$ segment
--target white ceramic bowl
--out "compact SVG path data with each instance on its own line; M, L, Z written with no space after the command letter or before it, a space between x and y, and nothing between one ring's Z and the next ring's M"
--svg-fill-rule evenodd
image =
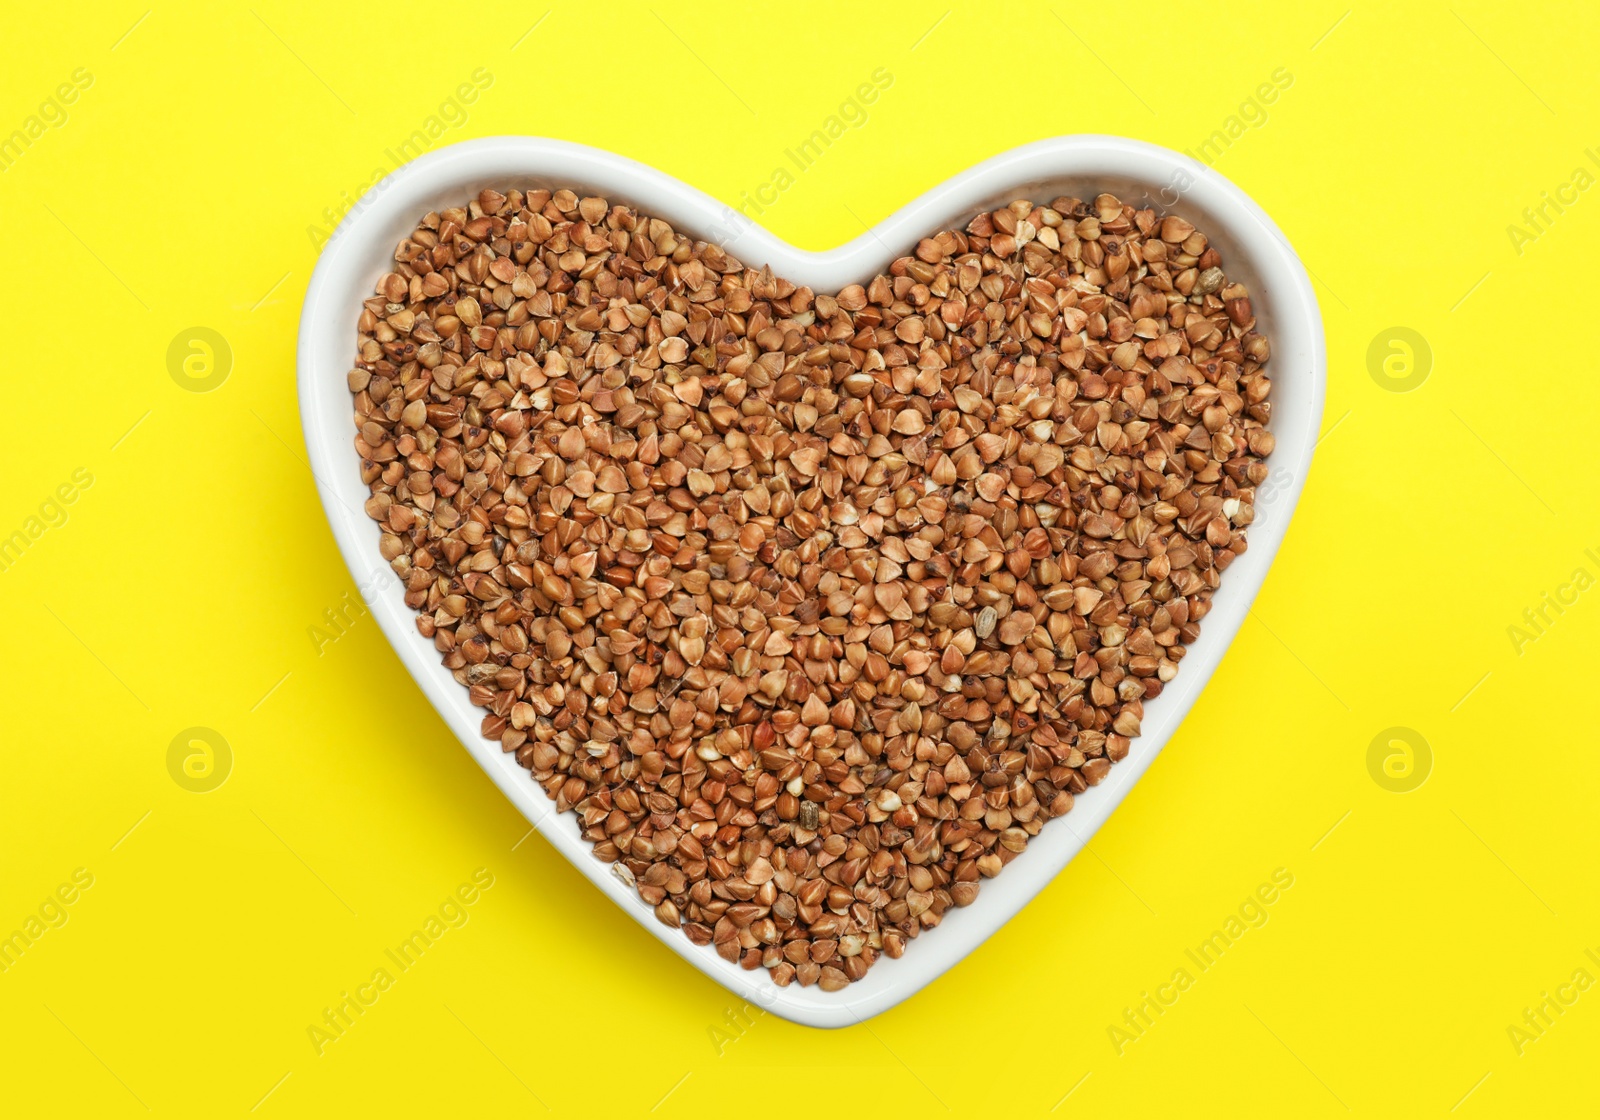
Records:
M652 168L602 150L539 138L499 137L461 143L427 154L384 179L354 206L321 254L307 292L298 344L299 392L305 440L326 514L348 567L392 646L444 720L501 791L594 885L677 954L743 999L793 1021L820 1027L848 1026L892 1007L961 961L1044 888L1073 858L1145 773L1205 685L1241 625L1282 541L1309 466L1324 402L1325 358L1321 318L1306 272L1278 228L1242 191L1209 169L1169 150L1123 138L1083 135L1046 140L1005 152L939 185L844 246L819 254L794 248L715 199ZM1220 250L1228 275L1248 285L1261 330L1272 342L1274 451L1245 554L1227 570L1214 604L1174 683L1148 705L1142 734L1105 782L1079 796L1071 814L1049 823L999 877L986 882L975 905L949 911L941 925L912 941L901 960L880 959L863 980L838 993L771 983L765 970L745 971L658 922L635 892L592 856L571 814L560 814L513 757L479 735L482 712L442 666L432 643L419 635L399 581L378 554L379 529L361 512L368 492L359 475L346 373L352 363L359 306L391 265L394 248L424 212L461 203L485 187L570 188L632 205L693 236L717 241L747 266L770 265L777 274L825 293L871 277L929 233L964 225L974 214L1017 198L1093 197L1102 191L1186 217ZM1017 968L1043 969L1044 961L1023 961Z

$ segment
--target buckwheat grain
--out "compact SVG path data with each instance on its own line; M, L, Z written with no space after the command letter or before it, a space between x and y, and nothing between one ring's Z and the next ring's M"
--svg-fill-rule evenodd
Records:
M869 282L822 295L741 263L653 218L574 191L485 191L465 205L423 217L360 312L351 390L368 512L423 633L484 715L482 733L514 756L664 923L748 969L837 992L962 905L1132 749L1148 701L1174 678L1226 568L1241 553L1270 450L1268 340L1257 332L1250 297L1191 223L1102 196L1016 202L922 241Z

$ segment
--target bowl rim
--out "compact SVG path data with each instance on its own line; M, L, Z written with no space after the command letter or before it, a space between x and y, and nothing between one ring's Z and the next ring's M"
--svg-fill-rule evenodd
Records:
M1325 392L1326 356L1320 311L1306 270L1278 227L1246 193L1208 166L1163 147L1123 137L1082 134L1041 140L1000 153L938 184L845 244L818 253L796 248L734 208L663 172L609 151L570 142L529 136L488 137L437 148L384 177L357 201L322 248L305 295L297 346L298 397L311 472L331 531L358 590L409 674L471 756L529 822L595 886L678 955L744 1001L798 1023L828 1028L855 1025L902 1002L963 960L1032 900L1076 856L1149 768L1207 683L1250 609L1292 519L1315 448ZM1082 180L1119 192L1144 189L1145 199L1127 199L1189 216L1224 252L1231 276L1249 276L1253 307L1273 343L1274 412L1269 424L1278 444L1268 463L1275 499L1250 528L1249 547L1230 567L1179 676L1147 709L1144 731L1106 780L1077 797L1073 812L1049 823L969 907L952 910L897 960L881 959L861 981L838 993L773 984L765 968L747 972L660 923L633 889L591 854L570 813L559 813L515 759L478 735L481 715L418 632L398 579L378 555L376 526L361 510L368 491L357 475L349 394L342 374L351 367L354 319L378 276L392 268L394 246L422 213L487 186L569 186L624 201L696 238L715 241L747 266L770 265L778 275L825 293L875 274L926 236L966 215L1015 197L1046 198L1065 193L1049 185Z

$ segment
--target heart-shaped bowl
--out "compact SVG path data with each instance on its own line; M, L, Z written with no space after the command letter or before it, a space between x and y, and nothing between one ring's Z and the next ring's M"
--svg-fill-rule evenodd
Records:
M686 961L748 1002L796 1022L821 1027L849 1026L898 1004L962 960L1027 904L1069 863L1144 774L1204 687L1242 623L1285 534L1312 457L1323 405L1326 364L1321 317L1306 271L1276 225L1246 194L1211 169L1172 151L1126 138L1082 135L1044 140L993 157L935 187L845 245L820 253L797 249L717 200L648 166L599 149L536 137L496 137L461 143L429 153L381 180L353 206L321 253L305 297L298 342L299 399L310 464L334 536L365 601L410 674L474 759L543 836L608 897ZM380 529L362 510L370 491L361 479L346 373L352 365L360 306L393 263L394 249L424 213L464 203L485 187L572 189L636 207L690 236L716 242L748 267L771 266L775 274L823 293L871 278L926 237L1016 199L1091 198L1102 192L1190 220L1219 249L1229 278L1247 284L1260 329L1272 344L1273 409L1269 427L1276 440L1246 551L1230 566L1176 679L1146 707L1142 733L1104 781L1079 796L1071 813L1047 825L969 907L949 909L940 925L915 939L901 959L881 959L862 980L839 992L773 984L766 970L746 971L660 923L634 889L593 856L572 813L559 813L514 757L480 735L481 712L442 664L433 643L419 634L402 585L378 552Z

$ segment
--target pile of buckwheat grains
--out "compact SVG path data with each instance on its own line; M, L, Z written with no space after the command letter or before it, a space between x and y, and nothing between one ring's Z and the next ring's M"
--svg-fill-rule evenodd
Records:
M360 313L358 359L349 375L369 513L424 635L485 715L481 733L503 745L668 926L775 981L841 989L962 905L1131 749L1147 701L1173 679L1228 564L1241 553L1270 451L1268 340L1256 332L1249 297L1191 223L1102 196L1015 203L922 241L867 284L824 295L751 268L651 217L570 191L484 192L461 207L425 215Z

